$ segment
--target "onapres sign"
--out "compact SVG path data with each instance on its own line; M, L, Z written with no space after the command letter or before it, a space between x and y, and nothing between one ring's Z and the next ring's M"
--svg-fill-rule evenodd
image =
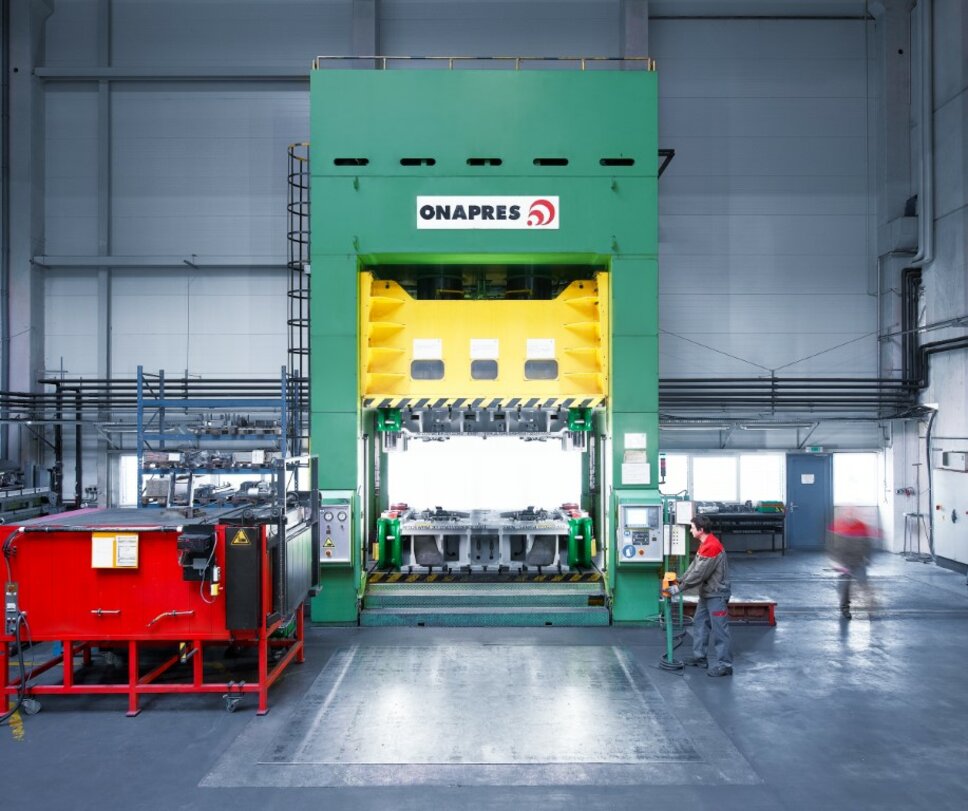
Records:
M481 229L559 229L559 196L417 196L416 201L416 221L418 229L474 230Z

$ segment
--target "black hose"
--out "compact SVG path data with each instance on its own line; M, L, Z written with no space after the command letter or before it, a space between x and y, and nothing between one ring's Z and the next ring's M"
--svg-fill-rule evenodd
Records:
M14 636L16 641L18 663L21 675L20 683L18 687L16 701L13 707L0 716L0 725L6 723L10 718L16 714L21 707L26 696L26 692L28 679L23 652L23 642L21 636L21 627L23 624L23 615L21 614L17 619Z
M933 425L938 412L937 410L933 410L927 426L926 437L926 460L928 480L928 502L929 526L928 539L929 551L933 562L936 562L934 538L934 516L933 479L931 452L931 437Z

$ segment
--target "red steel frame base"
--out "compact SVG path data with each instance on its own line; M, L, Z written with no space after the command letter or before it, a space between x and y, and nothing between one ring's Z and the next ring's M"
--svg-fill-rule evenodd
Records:
M254 693L258 695L258 716L268 713L268 690L291 662L303 663L305 659L304 640L305 625L303 606L296 608L296 629L294 639L271 639L271 634L281 625L281 621L259 632L258 639L172 639L87 640L40 638L33 641L61 641L64 653L32 667L27 674L33 677L59 666L64 666L61 684L28 685L26 694L31 697L40 695L123 694L128 696L128 718L140 714L139 696L150 694L221 693L230 698ZM259 649L257 682L207 682L203 680L204 648L211 645L232 645L255 646ZM79 684L74 681L73 657L81 655L84 664L90 664L92 647L128 647L128 681L116 684ZM19 691L21 678L10 672L16 658L9 656L10 644L15 641L9 636L0 636L0 671L4 678L4 694L11 703ZM141 673L138 656L145 647L158 647L159 644L187 646L147 673ZM192 681L160 684L155 681L174 666L189 659L192 663ZM269 654L270 649L285 649L283 656L270 667ZM65 656L71 663L70 667L65 665Z

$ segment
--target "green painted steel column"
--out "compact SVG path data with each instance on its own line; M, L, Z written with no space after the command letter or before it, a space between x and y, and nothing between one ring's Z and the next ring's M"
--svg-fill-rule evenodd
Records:
M314 621L354 622L362 575L363 547L376 528L377 500L372 483L373 464L380 452L361 453L363 434L374 435L373 416L362 412L358 374L359 270L390 265L500 264L585 265L611 273L611 369L607 414L595 413L596 435L610 438L596 443L595 486L586 460L582 501L600 527L611 526L610 537L603 537L616 621L634 621L657 613L657 567L616 567L613 488L656 492L658 436L657 283L657 77L654 72L631 70L461 70L314 70L311 77L312 267L312 451L320 457L320 487L358 492L362 501L352 564L327 566L322 573L322 592L313 602ZM559 228L425 230L418 228L418 196L535 195L559 198ZM625 436L644 433L651 481L622 483ZM474 164L473 158L500 158L500 163Z

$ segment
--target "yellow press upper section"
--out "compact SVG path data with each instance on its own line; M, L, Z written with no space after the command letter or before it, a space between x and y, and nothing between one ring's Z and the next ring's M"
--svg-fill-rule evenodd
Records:
M537 402L591 406L601 404L608 393L609 343L609 274L600 271L591 279L574 281L552 300L417 300L395 281L375 279L371 272L360 273L360 395L366 405L390 407L427 400L428 404L500 400L505 406L516 399L523 406ZM476 379L482 372L494 379Z

